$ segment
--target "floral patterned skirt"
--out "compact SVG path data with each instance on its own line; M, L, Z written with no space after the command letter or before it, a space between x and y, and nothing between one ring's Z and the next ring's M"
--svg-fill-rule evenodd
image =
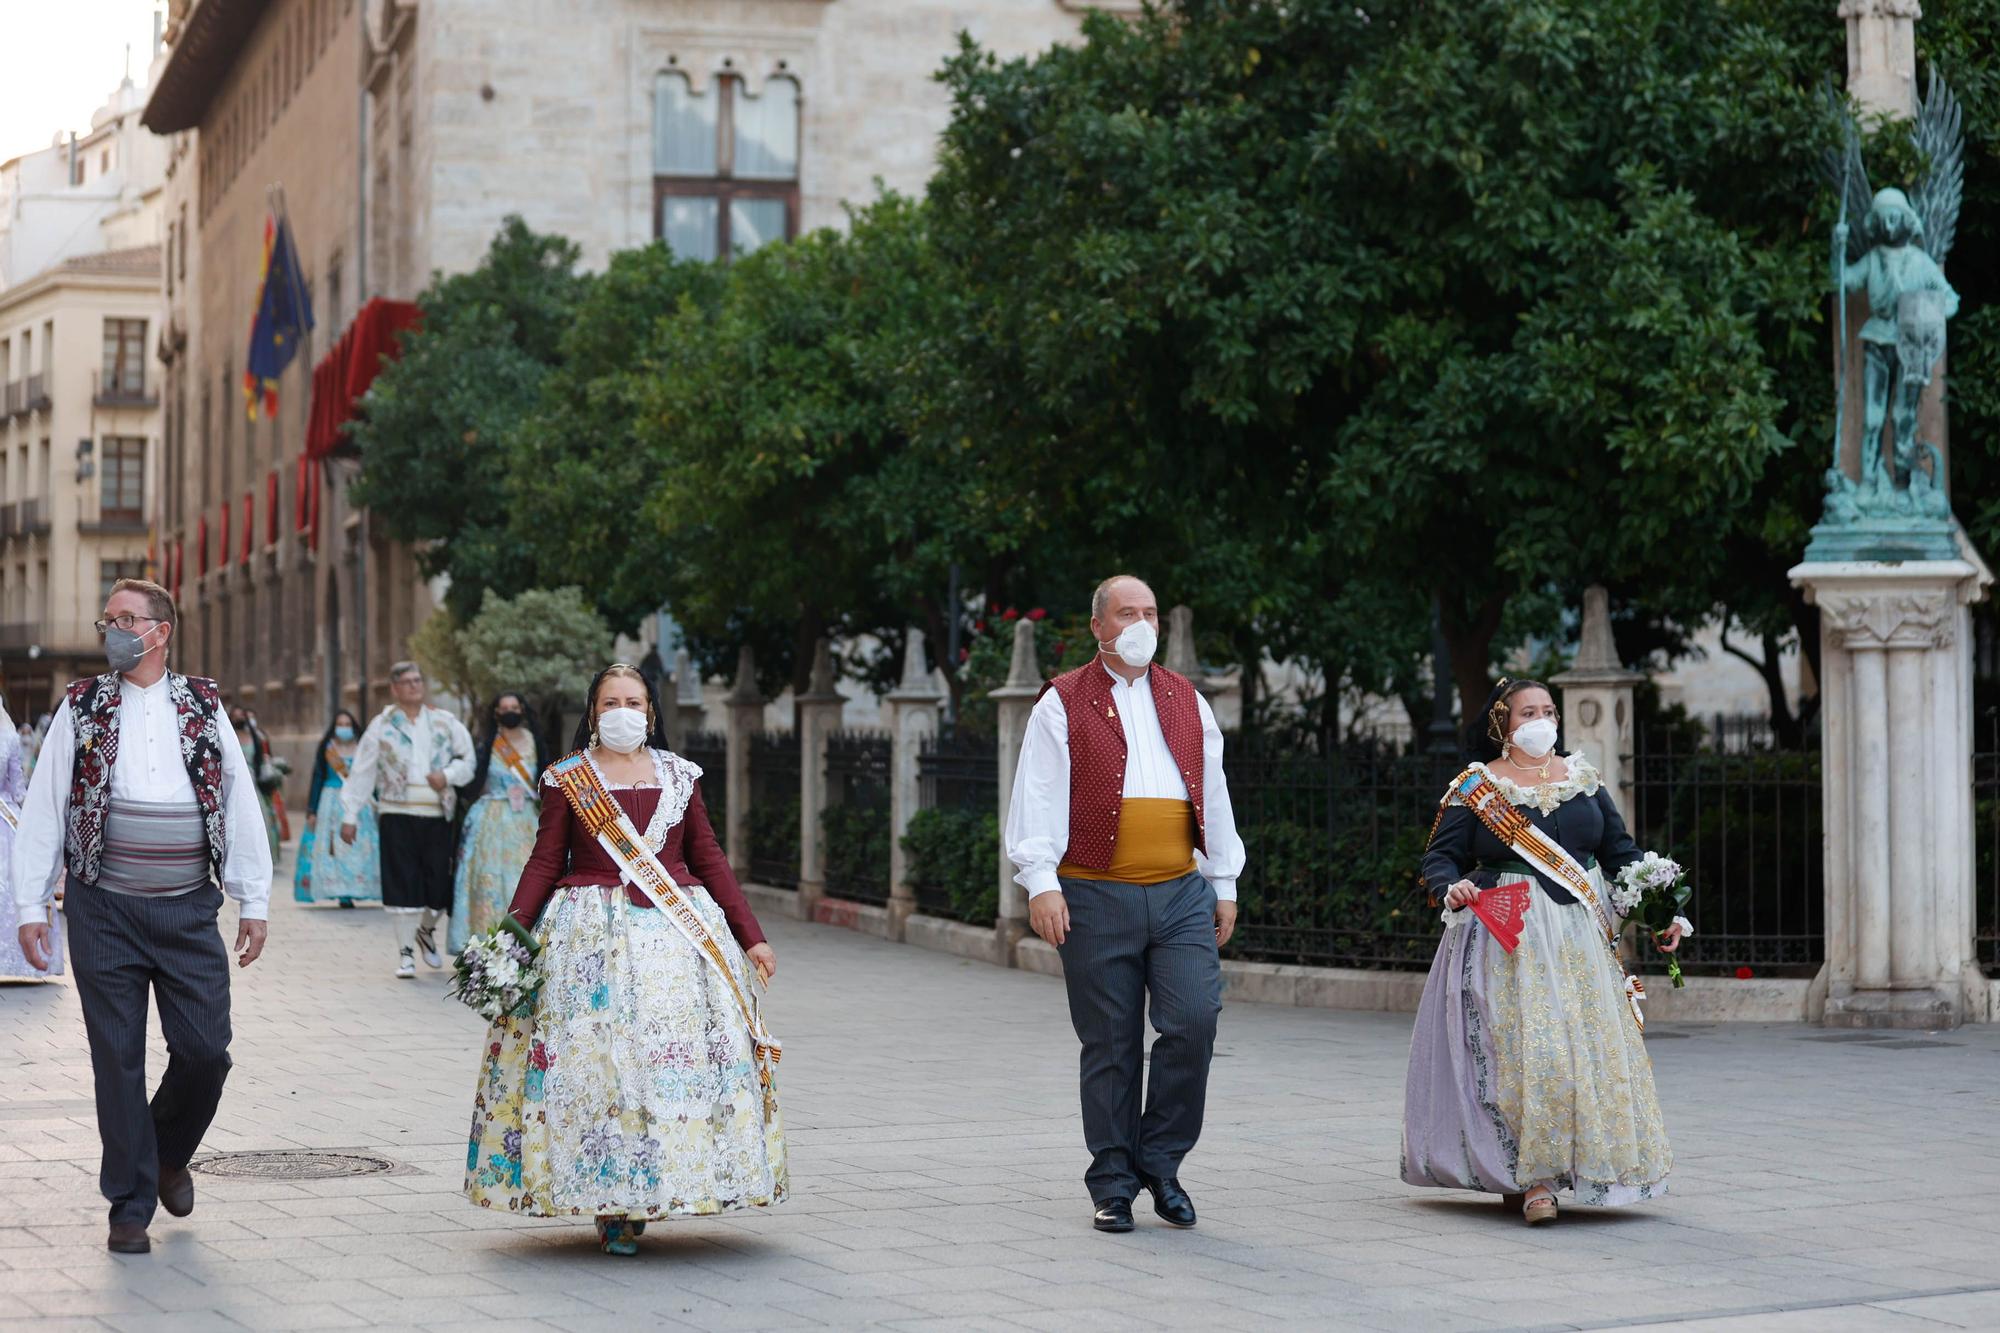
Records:
M754 1063L752 1043L733 997L710 963L655 909L631 906L623 891L579 886L556 890L538 928L547 981L529 1010L503 1018L489 1029L471 1125L465 1192L478 1205L536 1216L614 1215L650 1220L773 1205L789 1193L785 1147L774 1085L767 1097ZM748 994L752 970L711 898L698 887L685 890Z
M1539 891L1525 916L1519 947L1509 955L1470 911L1451 912L1419 1007L1407 1077L1401 1175L1410 1184L1499 1193L1518 1193L1547 1180L1587 1204L1618 1205L1662 1197L1672 1162L1645 1044L1625 998L1623 978L1587 905L1562 905ZM1602 877L1591 871L1603 896Z
M467 814L454 882L454 891L447 946L454 953L461 951L468 940L492 929L508 909L513 891L534 848L539 813L535 803L527 803L517 811L504 796L488 796L476 801Z

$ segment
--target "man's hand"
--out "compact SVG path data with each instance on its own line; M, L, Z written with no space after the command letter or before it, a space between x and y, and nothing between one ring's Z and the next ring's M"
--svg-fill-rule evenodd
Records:
M444 773L440 770L432 770L428 775L427 780L432 789L439 792L443 792L448 784Z
M1237 923L1238 903L1234 900L1217 900L1215 907L1215 933L1218 950L1226 945L1234 932Z
M1061 946L1065 941L1070 929L1070 921L1066 900L1060 890L1033 895L1029 901L1029 923L1035 934L1052 946Z
M20 950L27 962L38 971L48 972L52 961L51 926L45 922L23 924L17 929Z
M340 841L350 846L355 842L358 832L358 825L352 822L342 823L339 832Z
M774 950L769 944L760 942L746 951L746 957L756 969L761 980L767 984L775 974L777 964Z
M241 919L235 946L238 953L238 966L247 967L261 955L267 936L267 922L263 920Z

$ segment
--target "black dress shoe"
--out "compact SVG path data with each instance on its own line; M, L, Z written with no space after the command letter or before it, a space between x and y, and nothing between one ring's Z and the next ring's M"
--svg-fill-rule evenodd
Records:
M126 1254L140 1254L149 1253L151 1248L145 1225L127 1223L123 1224L113 1223L109 1228L107 1247L111 1252Z
M1119 1233L1134 1231L1135 1225L1132 1217L1130 1201L1122 1199L1111 1199L1097 1204L1092 1225L1099 1231Z
M186 1217L193 1211L195 1199L194 1183L189 1169L184 1166L174 1170L161 1170L157 1197L170 1215L177 1217Z
M1142 1184L1152 1196L1156 1215L1171 1225L1182 1228L1191 1228L1197 1224L1196 1211L1190 1198L1175 1178L1159 1178L1141 1175L1140 1179Z

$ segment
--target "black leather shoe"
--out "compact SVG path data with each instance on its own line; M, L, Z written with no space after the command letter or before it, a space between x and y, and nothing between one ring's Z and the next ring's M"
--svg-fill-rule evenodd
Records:
M195 1199L194 1183L189 1169L184 1166L175 1170L161 1170L157 1197L170 1215L177 1217L186 1217L193 1211Z
M146 1226L139 1224L114 1224L109 1227L107 1247L110 1251L125 1254L140 1254L149 1253L151 1248Z
M1173 1226L1187 1228L1195 1227L1197 1220L1196 1211L1190 1198L1175 1178L1158 1178L1141 1175L1140 1180L1152 1197L1156 1216Z
M1135 1227L1129 1200L1111 1198L1096 1205L1093 1222L1095 1229L1104 1232L1120 1233L1133 1231Z

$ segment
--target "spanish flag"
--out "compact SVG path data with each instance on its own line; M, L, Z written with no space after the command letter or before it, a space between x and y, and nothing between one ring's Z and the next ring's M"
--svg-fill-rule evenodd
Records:
M244 381L248 417L257 419L260 393L267 416L276 416L280 377L301 348L306 333L316 325L287 217L267 215L258 306L251 326Z

